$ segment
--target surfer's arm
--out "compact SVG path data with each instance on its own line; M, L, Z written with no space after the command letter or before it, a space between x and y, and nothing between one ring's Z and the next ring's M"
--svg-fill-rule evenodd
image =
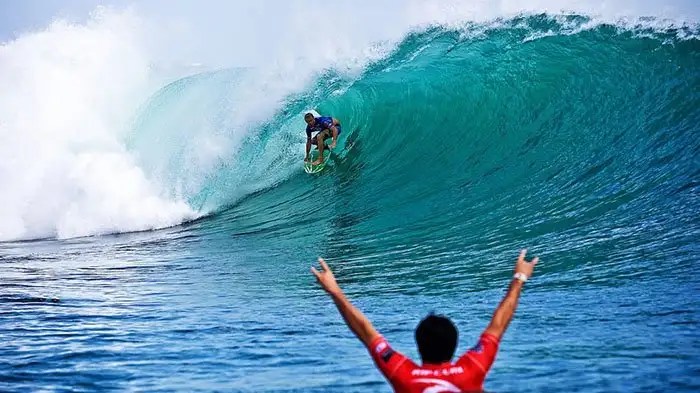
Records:
M306 131L307 135L307 139L305 151L305 161L309 159L309 155L311 148L312 144L311 141L311 134L308 130Z
M521 279L513 278L508 289L507 293L494 313L491 321L484 333L493 335L499 340L505 332L514 315L524 283ZM516 263L515 274L520 275L526 279L532 275L533 269L538 261L537 257L530 262L525 261L526 250L522 250Z
M332 118L331 124L329 128L331 132L333 142L332 145L334 148L337 143L338 133L339 133L337 128L340 124L340 123L336 118Z
M334 125L330 127L330 129L332 136L333 143L331 144L334 146L336 145L338 136L338 130L336 126Z
M330 295L349 329L360 339L367 348L379 337L379 333L375 329L367 317L349 301L338 285L331 270L323 259L319 258L321 270L319 271L312 267L312 272L325 291Z

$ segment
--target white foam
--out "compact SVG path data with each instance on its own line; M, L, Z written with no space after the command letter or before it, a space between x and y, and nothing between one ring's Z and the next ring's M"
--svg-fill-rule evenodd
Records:
M183 201L162 199L125 150L120 137L136 107L148 89L149 59L138 45L137 18L130 14L100 14L83 27L57 21L43 31L25 35L0 47L0 163L0 240L55 236L70 237L111 232L140 230L176 224L194 215Z

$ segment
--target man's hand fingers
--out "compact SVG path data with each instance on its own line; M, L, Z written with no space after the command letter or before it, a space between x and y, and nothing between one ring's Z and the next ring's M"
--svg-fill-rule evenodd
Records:
M322 269L323 267L324 272L330 271L330 269L328 265L327 264L324 259L319 257L319 264L320 262Z
M320 274L321 276L320 272L315 269L315 267L313 267L312 266L311 271L318 280L320 280Z
M527 249L522 249L518 258L518 261L523 261L525 260L526 252L527 254Z
M531 265L534 267L539 261L539 257L536 257L532 260Z

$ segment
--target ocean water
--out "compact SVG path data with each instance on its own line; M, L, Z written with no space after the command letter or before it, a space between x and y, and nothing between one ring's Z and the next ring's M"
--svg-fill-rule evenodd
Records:
M412 26L397 39L361 47L353 60L317 66L223 67L155 70L142 50L129 45L130 17L105 15L85 25L59 24L0 46L0 79L7 88L0 95L0 214L0 391L391 391L308 271L319 255L326 258L347 293L397 349L417 359L412 329L431 310L451 317L461 330L458 351L469 349L486 326L509 281L519 248L526 247L541 259L484 385L487 391L696 391L700 389L700 279L696 271L700 240L700 46L697 23L673 23L652 17L609 22L581 13L527 13L482 21L461 20ZM302 169L304 138L302 113L311 108L340 119L344 130L331 164L319 175L307 175ZM36 49L67 39L81 43L41 54Z

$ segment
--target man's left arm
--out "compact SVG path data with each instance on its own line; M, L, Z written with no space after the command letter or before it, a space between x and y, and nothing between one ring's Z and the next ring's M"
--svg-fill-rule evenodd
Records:
M331 123L329 129L331 132L333 142L332 143L331 148L333 148L336 146L337 142L338 135L339 133L337 128L340 124L340 122L335 118L331 118Z
M324 289L332 298L339 312L350 329L362 342L369 349L374 342L380 337L379 334L365 315L349 301L338 285L331 270L323 259L319 258L321 268L321 272L312 267L312 272Z

